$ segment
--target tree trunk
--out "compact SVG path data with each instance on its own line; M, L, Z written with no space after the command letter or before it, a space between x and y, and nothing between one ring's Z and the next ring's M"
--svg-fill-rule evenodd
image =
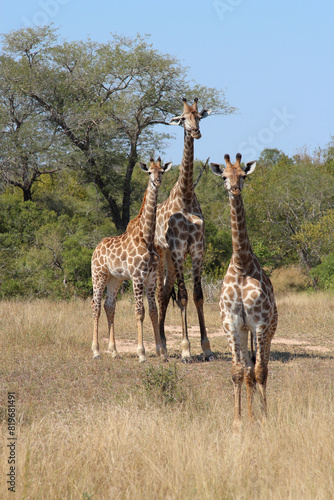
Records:
M119 210L115 201L109 194L107 187L104 182L99 173L95 173L94 177L94 181L96 185L100 190L102 194L106 200L109 206L112 220L117 230L120 231L123 229L122 220Z
M22 188L23 192L23 196L24 202L31 201L32 201L32 197L31 186L27 187L29 188Z
M137 155L136 146L132 146L130 155L123 187L123 193L122 216L122 228L124 232L130 220L130 212L131 190L131 181L133 170L137 161Z

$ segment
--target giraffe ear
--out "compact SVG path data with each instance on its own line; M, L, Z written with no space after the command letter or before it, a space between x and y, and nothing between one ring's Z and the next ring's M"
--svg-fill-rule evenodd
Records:
M162 167L165 173L166 172L172 167L172 162L169 162L165 163Z
M141 162L139 162L139 166L141 169L143 171L147 173L149 172L149 170L146 164Z
M175 117L174 117L170 120L169 125L178 125L182 126L184 121L184 118L181 116L177 116Z
M203 109L200 113L200 119L203 119L209 116L212 112L212 110L210 109Z
M215 175L221 176L223 174L223 170L222 170L220 165L215 163L210 163L210 167L212 171Z
M256 161L252 161L247 163L243 170L248 175L252 173L255 170L256 166Z

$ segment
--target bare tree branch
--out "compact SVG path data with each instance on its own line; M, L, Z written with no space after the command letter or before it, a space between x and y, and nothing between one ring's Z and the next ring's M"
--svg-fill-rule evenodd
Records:
M203 174L207 167L207 166L210 158L209 156L201 169L199 174L195 182L194 183L194 189L195 189L201 178Z

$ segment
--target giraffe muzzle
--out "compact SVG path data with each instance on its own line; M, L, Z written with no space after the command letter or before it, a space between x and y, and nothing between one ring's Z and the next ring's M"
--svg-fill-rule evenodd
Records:
M197 130L193 130L192 129L191 134L194 139L200 139L201 137L201 133L199 129L195 129Z
M230 191L233 196L239 196L241 193L241 191L239 187L232 187Z

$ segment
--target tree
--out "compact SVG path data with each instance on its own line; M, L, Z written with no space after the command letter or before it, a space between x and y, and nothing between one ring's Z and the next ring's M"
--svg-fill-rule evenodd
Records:
M292 164L292 160L280 150L276 148L267 148L262 151L258 160L260 164L264 165L267 169L276 165L280 162L283 162Z
M323 154L325 167L326 167L327 171L333 174L334 176L334 136L332 136L330 141L325 150L320 152Z
M334 291L334 252L332 252L325 257L324 257L321 263L313 269L311 271L311 275L313 279L317 283L318 287Z
M334 250L334 209L330 209L322 216L313 222L308 221L302 224L297 233L295 234L294 239L302 251L309 256L310 263L313 267L321 263L322 259Z
M41 114L33 100L23 96L15 87L15 76L18 66L9 58L1 56L0 76L0 178L3 185L12 185L22 190L24 202L32 199L32 191L34 183L40 179L42 175L55 173L58 169L60 145L49 123L41 118Z
M64 148L68 151L66 165L79 171L86 182L94 182L107 202L112 219L118 231L123 231L129 221L132 189L131 182L134 167L140 155L151 153L162 148L165 140L169 138L168 133L159 134L154 126L158 124L168 124L170 117L180 110L182 96L198 95L202 103L216 112L228 114L235 110L227 104L222 91L195 85L187 79L187 71L175 58L158 53L148 42L146 37L126 38L113 35L111 41L101 44L89 40L85 42L61 42L54 29L44 27L23 29L4 36L4 54L10 59L16 75L15 87L29 102L33 102L40 113L41 121L45 119L63 141Z
M296 155L292 160L284 155L279 158L277 162L269 166L260 160L256 175L244 191L248 226L252 237L255 243L254 248L260 244L263 250L264 254L268 256L268 263L273 267L279 267L282 263L299 259L308 273L317 262L315 258L317 237L314 237L314 245L312 246L307 235L311 231L310 227L316 228L319 234L319 221L328 222L330 212L334 205L334 178L324 164L319 163L317 159L305 155Z

